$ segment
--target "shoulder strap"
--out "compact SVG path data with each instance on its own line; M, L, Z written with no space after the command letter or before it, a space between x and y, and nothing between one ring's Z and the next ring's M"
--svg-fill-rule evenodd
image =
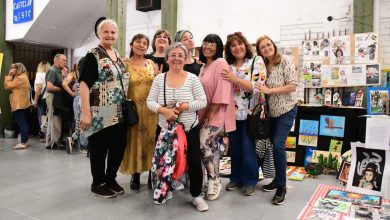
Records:
M163 88L164 102L164 106L166 107L167 106L166 99L166 77L167 73L168 72L164 73L164 79Z
M250 81L252 81L253 76L254 64L257 57L256 55L253 59L251 67L251 74ZM252 97L252 95L249 95L248 98L248 109L250 109L250 100Z

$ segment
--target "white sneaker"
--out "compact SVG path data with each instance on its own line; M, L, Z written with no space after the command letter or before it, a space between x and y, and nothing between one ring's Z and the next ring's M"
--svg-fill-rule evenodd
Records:
M195 207L196 205L196 209L201 212L207 211L208 210L208 206L206 202L204 200L202 196L204 194L202 194L197 197L193 197L192 202Z
M154 202L155 204L160 205L167 203L165 202L173 198L173 196L172 191L169 191L166 199L161 202L161 203L156 200Z
M208 187L206 197L207 200L214 200L218 198L221 190L222 188L222 186L218 177L215 177L215 179L210 178L208 181Z

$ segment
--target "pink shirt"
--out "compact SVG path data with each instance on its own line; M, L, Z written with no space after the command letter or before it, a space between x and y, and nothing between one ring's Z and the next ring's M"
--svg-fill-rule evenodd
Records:
M214 61L207 67L203 66L200 71L199 78L202 85L204 89L207 99L207 106L203 109L197 112L201 121L212 103L218 104L222 104L215 113L209 121L209 125L220 127L224 127L226 132L234 131L236 129L235 118L235 111L233 95L233 89L232 84L228 81L223 79L220 73L225 69L229 70L229 66L225 59L219 58Z

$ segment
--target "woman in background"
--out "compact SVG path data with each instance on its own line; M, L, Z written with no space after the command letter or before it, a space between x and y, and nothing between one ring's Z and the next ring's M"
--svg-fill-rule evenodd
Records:
M226 190L234 190L241 187L244 195L249 196L253 195L255 191L255 186L258 181L258 169L255 140L249 138L247 128L247 115L252 113L253 108L260 102L265 102L264 95L262 98L258 91L254 88L256 82L264 82L266 75L266 70L264 62L261 57L253 57L252 48L245 36L240 32L236 32L228 35L225 47L225 57L231 68L222 71L223 77L234 84L234 98L236 109L235 116L237 129L229 134L231 150L231 170L230 181L226 186Z
M31 105L30 98L30 84L28 79L27 72L25 66L21 63L13 63L9 71L9 75L5 76L4 85L4 89L10 91L9 100L10 98L11 111L15 118L16 124L18 125L21 135L21 140L18 144L13 147L14 150L19 149L25 149L28 147L29 125L28 126L27 113L28 109Z
M219 175L219 169L220 151L218 143L219 136L222 131L231 132L235 130L236 128L234 117L234 111L233 88L231 83L223 78L221 74L224 69L228 69L229 65L223 57L223 43L220 37L215 34L209 34L204 38L200 52L200 60L205 64L200 71L199 77L207 98L207 106L198 112L199 117L202 124L200 132L200 145L203 164L206 170L208 179L207 186L208 184L206 199L210 200L214 200L218 198L222 187Z
M156 74L159 73L166 72L170 69L165 59L165 51L168 46L171 45L171 40L170 35L168 31L163 29L157 30L154 36L151 45L152 45L153 53L145 56L148 60L149 59L153 60L156 64L157 65L156 69Z
M150 171L151 167L155 144L155 135L157 124L157 114L150 111L147 107L146 102L154 77L155 70L153 61L145 58L144 57L149 45L149 40L147 36L143 34L137 34L132 39L130 43L130 58L126 63L130 74L129 87L127 95L127 99L132 99L136 105L139 118L139 122L131 127L127 129L128 135L126 147L123 160L119 171L124 174L131 174L130 189L135 190L140 190L140 173L146 171ZM149 174L148 183L148 187L151 188L150 176Z
M187 58L186 63L184 67L184 70L194 74L198 76L202 65L198 63L198 61L192 56L192 52L195 48L195 44L192 33L190 31L186 30L179 30L175 35L175 42L181 42L185 46L188 51L189 55Z
M267 36L260 36L256 42L256 50L258 55L263 57L267 68L268 77L265 82L265 84L261 82L256 84L256 88L267 95L267 99L270 119L270 136L274 149L275 179L269 184L262 187L264 191L276 191L272 201L273 204L278 205L284 204L286 192L286 169L287 163L286 156L285 143L297 113L297 103L296 96L297 78L294 64L287 56L280 54L274 42Z

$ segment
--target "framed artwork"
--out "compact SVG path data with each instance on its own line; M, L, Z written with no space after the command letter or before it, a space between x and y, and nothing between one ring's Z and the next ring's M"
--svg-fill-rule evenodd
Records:
M347 202L351 202L354 205L359 205L375 207L381 207L382 202L382 198L380 196L376 196L364 194L355 193L351 192L333 189L327 193L326 198L332 199L335 200Z
M374 114L378 115L382 115L386 114L386 104L389 99L390 88L382 87L370 87L368 88L367 89L367 113L370 114L374 115Z
M380 68L379 64L368 64L370 65L366 65L366 84L369 85L379 85L380 83Z
M318 138L318 126L319 122L315 120L308 120L302 119L300 120L299 129L299 145L312 146L317 146Z
M347 183L350 169L351 165L351 163L344 160L343 160L340 167L337 177L337 179L344 183Z
M316 150L316 147L306 147L305 153L304 166L307 167L305 166L313 161L311 160L313 155L314 150Z
M337 116L325 115L321 115L320 118L320 135L326 136L339 137L344 137L345 123L345 117L343 116Z
M329 150L330 152L334 152L341 153L343 144L343 141L337 140L332 139L330 142Z
M293 148L296 148L296 137L294 137L288 136L286 140L286 143L285 144L286 148L291 148L289 149Z
M294 151L286 151L286 154L287 162L291 163L295 163L296 152Z
M378 63L378 51L377 47L378 43L378 34L374 33L361 33L359 34L355 34L355 50L354 48L355 63Z
M375 195L380 196L384 196L389 183L387 183L390 174L389 169L390 155L390 151L386 150L366 148L364 143L357 142L351 143L352 155L352 161L347 183L347 190L351 190L359 193Z
M317 163L324 167L326 167L330 169L331 170L335 170L337 171L341 164L341 153L333 152L326 151L314 150L312 154L311 161L313 163Z

